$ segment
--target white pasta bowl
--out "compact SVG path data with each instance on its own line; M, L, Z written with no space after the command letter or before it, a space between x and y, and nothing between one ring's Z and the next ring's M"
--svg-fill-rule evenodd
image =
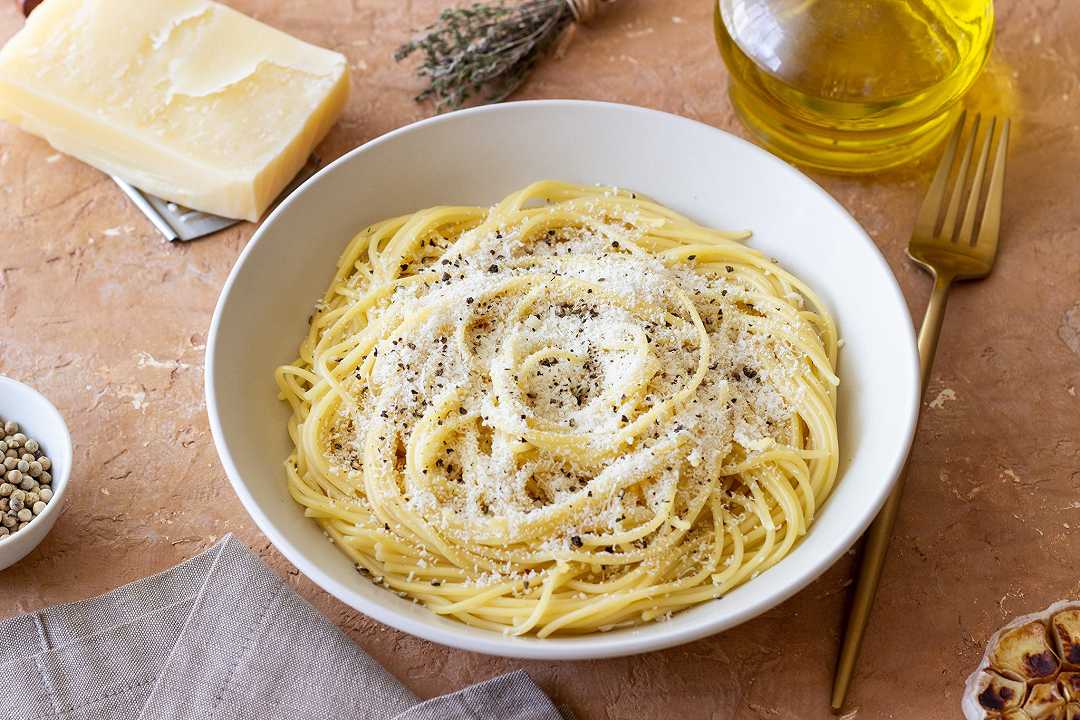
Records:
M432 118L389 133L345 155L313 177L274 211L245 248L224 287L211 324L206 359L206 398L213 435L226 472L249 514L280 551L319 586L360 612L403 631L450 646L490 654L539 659L582 659L631 654L685 643L729 628L769 609L803 588L850 548L875 515L900 473L911 443L918 408L919 372L911 318L896 281L875 244L840 205L804 175L766 152L730 134L684 118L636 107L579 101L537 101L472 109ZM844 343L840 355L839 431L841 459L837 485L803 540L778 564L727 595L678 614L668 621L575 637L510 637L443 618L374 584L360 574L288 495L283 463L291 448L285 425L290 411L277 397L274 367L293 360L314 304L332 278L338 256L356 231L375 221L439 204L490 204L539 178L616 185L639 191L707 226L754 231L750 244L772 256L815 289L835 316Z

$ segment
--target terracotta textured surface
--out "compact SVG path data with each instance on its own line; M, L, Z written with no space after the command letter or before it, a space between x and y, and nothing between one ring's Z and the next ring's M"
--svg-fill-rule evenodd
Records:
M49 395L67 417L76 443L74 478L67 509L46 541L24 561L0 574L0 617L99 593L187 558L225 533L234 532L417 694L429 697L522 665L552 696L587 720L646 718L815 718L828 716L827 699L849 584L851 553L793 600L734 630L688 646L639 657L584 663L520 663L437 647L374 623L324 594L279 556L249 520L226 482L209 435L202 390L203 353L211 310L232 263L255 228L246 224L192 245L167 245L106 176L7 126L0 129L0 372L30 383ZM1080 396L1080 211L1075 189L1080 163L1080 4L1059 0L998 0L999 28L995 67L983 83L979 101L1012 107L1019 121L1012 153L999 269L989 280L954 292L916 446L905 501L847 714L848 718L956 718L964 676L977 664L986 638L1009 617L1080 593ZM709 0L623 0L600 21L580 33L562 61L545 64L521 97L572 97L623 101L677 112L741 134L726 96L726 74L712 40ZM434 16L440 3L429 0L230 0L230 4L291 33L349 55L355 89L345 116L319 150L325 160L429 112L410 100L418 85L409 70L390 61L391 49ZM926 166L882 177L858 179L817 178L868 229L888 258L916 315L922 313L929 280L903 257L908 233L930 169ZM23 22L10 1L0 3L0 42Z

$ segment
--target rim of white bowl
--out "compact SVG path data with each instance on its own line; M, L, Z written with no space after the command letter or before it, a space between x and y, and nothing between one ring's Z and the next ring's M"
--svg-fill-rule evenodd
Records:
M888 290L896 302L906 308L906 300L882 252L850 213L815 181L791 165L753 143L702 122L663 111L626 104L586 100L553 99L520 101L475 107L426 118L385 133L349 151L320 170L286 198L264 220L240 254L222 288L211 322L205 354L205 396L212 436L228 478L246 511L279 552L318 586L348 606L384 624L401 631L446 646L489 655L538 660L579 660L626 656L678 646L727 630L767 611L795 595L835 563L855 543L876 516L903 469L913 443L921 400L919 360L913 325L908 325L903 347L916 382L908 395L905 436L888 464L890 479L867 506L871 510L848 528L841 543L793 575L783 589L719 619L702 618L694 624L648 635L628 633L597 633L567 638L513 638L461 624L461 629L422 624L390 608L365 599L314 564L274 526L248 490L228 448L218 416L215 367L216 341L221 316L236 278L258 242L277 217L327 173L370 148L431 125L452 121L464 116L515 111L522 107L580 107L659 116L671 123L705 128L745 145L780 172L795 176L818 191L821 201L837 208L891 279Z
M70 431L63 416L53 403L42 393L31 386L8 376L0 375L0 394L4 391L4 385L16 386L26 391L37 399L54 418L56 425L63 433L61 439L64 444L62 457L58 459L50 447L48 456L53 462L52 468L59 471L53 474L53 496L42 512L31 520L30 524L39 523L46 524L53 515L60 512L70 479L73 454L73 446ZM0 540L0 551L4 548L3 542L13 541L21 533L11 533ZM18 418L5 418L18 422Z

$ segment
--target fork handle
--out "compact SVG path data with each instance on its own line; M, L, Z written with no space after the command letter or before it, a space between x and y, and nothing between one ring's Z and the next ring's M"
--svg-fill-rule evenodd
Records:
M907 469L906 463L904 469L878 515L866 533L858 578L835 675L831 703L834 710L839 710L843 705L857 659L887 553L888 546L898 513ZM936 274L932 293L918 337L921 375L921 397L925 394L936 351L950 287L954 278L946 275Z
M925 395L935 356L949 293L954 277L936 273L934 285L918 337L918 347L920 359L921 381L921 393ZM897 488L901 487L898 482Z

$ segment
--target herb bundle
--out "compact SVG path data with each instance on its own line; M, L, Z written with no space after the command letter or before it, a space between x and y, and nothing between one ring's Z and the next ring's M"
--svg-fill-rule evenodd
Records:
M563 33L575 23L588 21L596 12L598 0L526 0L518 5L509 5L505 2L479 3L466 7L443 10L437 21L416 38L400 47L395 54L395 60L400 61L419 51L423 58L417 73L428 80L428 85L417 97L418 101L432 99L439 110L460 108L470 101L499 102L514 92L525 80L540 58L548 52Z

